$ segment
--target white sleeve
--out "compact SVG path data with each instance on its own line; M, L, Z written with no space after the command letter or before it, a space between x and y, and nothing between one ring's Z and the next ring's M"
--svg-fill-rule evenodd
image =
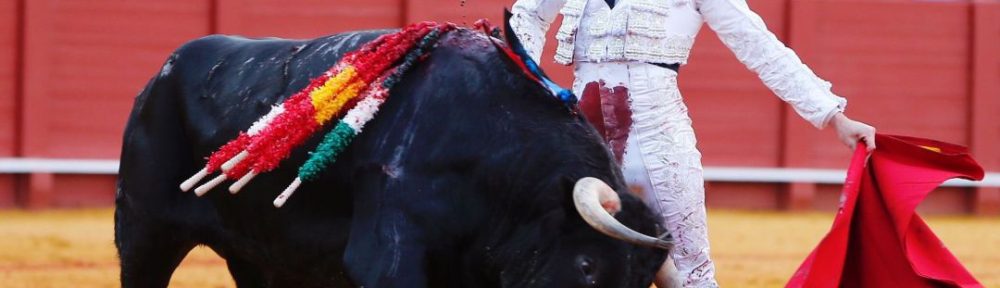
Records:
M760 16L750 10L745 0L698 0L698 9L711 29L715 31L723 42L747 68L757 73L759 77L779 98L793 106L794 110L802 117L818 128L823 128L837 112L844 112L847 100L832 93L831 84L815 75L813 71L804 64L796 54L777 39L775 35L768 30Z
M536 63L541 63L540 60L545 41L546 33L551 23L555 19L566 0L517 0L512 7L511 27L513 31L521 41L528 53Z

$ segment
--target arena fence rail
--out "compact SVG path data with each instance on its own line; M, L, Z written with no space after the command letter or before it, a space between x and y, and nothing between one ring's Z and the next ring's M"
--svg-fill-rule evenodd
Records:
M804 183L827 184L843 184L847 171L838 169L788 168L740 167L710 167L704 167L704 177L706 181L715 182L766 183ZM52 173L57 174L84 174L113 175L118 173L119 161L111 159L69 159L47 158L0 158L0 174ZM941 186L956 187L1000 187L1000 172L988 173L983 181L970 181L962 179L954 179L946 182Z

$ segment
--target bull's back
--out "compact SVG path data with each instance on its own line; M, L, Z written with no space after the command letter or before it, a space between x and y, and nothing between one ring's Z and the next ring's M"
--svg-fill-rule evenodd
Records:
M190 112L184 120L195 137L202 141L198 146L208 148L202 154L208 153L246 128L260 116L266 114L271 107L307 86L312 78L317 77L334 65L344 54L357 48L387 31L369 31L339 34L305 41L277 39L251 39L229 36L211 36L194 41L179 49L173 58L177 59L176 67L183 100L183 109Z

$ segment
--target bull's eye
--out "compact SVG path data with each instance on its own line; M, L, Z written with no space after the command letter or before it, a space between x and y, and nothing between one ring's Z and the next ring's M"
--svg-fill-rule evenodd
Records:
M589 257L583 256L582 255L577 257L576 261L577 266L583 275L588 278L593 276L595 273L595 265Z
M592 264L588 261L584 261L580 263L580 268L583 273L587 275L592 275L593 273L593 269Z

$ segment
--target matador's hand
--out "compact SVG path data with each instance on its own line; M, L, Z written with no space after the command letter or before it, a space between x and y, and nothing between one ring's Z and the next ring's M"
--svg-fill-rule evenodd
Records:
M866 142L867 150L869 153L875 149L875 135L876 129L870 125L850 119L842 113L837 113L830 122L836 130L839 139L853 150L857 142L862 140Z

